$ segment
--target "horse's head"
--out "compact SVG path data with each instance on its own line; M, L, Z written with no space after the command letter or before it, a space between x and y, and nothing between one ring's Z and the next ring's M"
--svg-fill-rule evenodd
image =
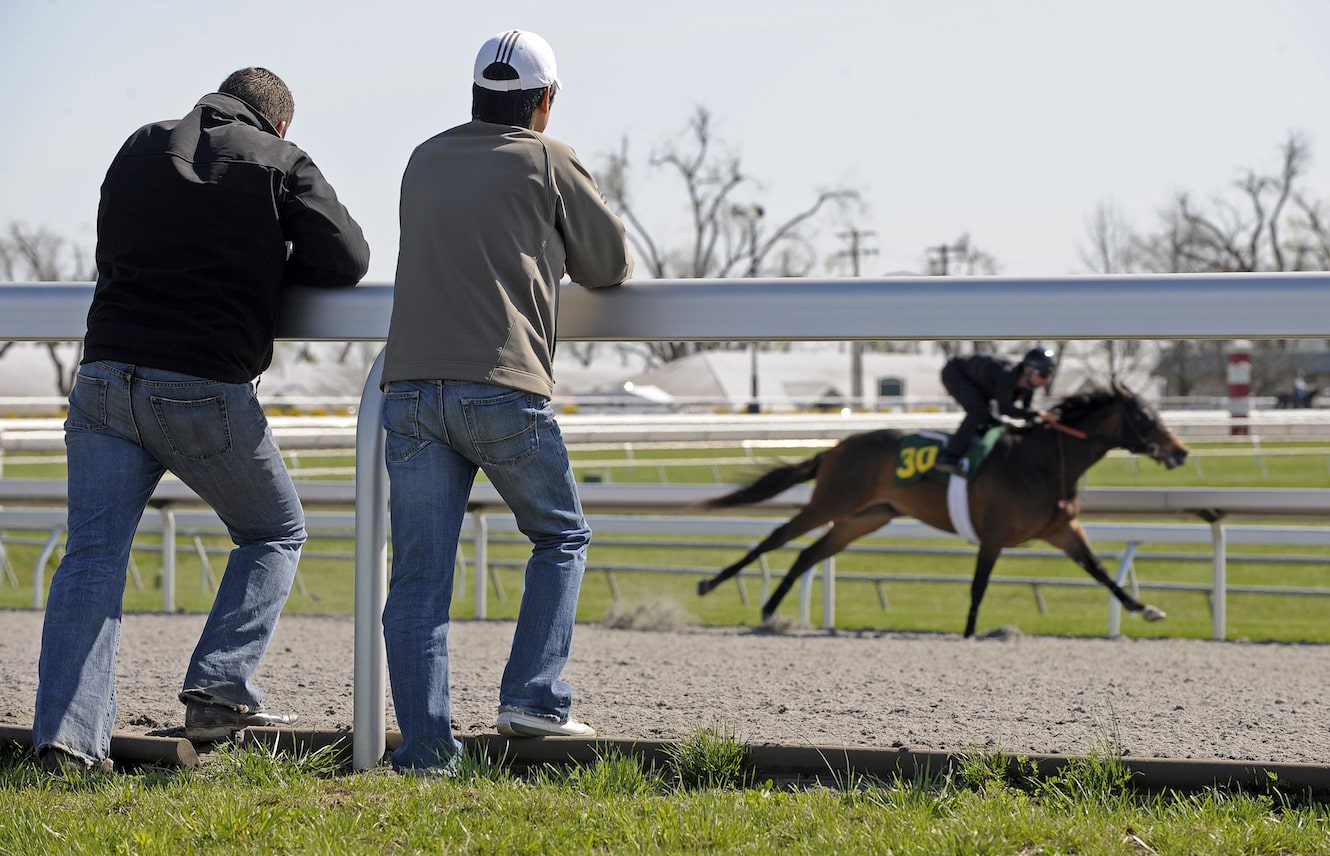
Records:
M1121 383L1114 383L1112 390L1080 395L1067 400L1055 408L1062 420L1075 427L1095 428L1098 436L1133 453L1144 454L1172 469L1183 463L1189 452L1185 444L1165 426L1155 410Z
M1171 469L1183 464L1189 452L1187 446L1168 428L1164 425L1156 410L1122 384L1114 383L1113 393L1121 408L1121 427L1120 446L1134 453L1144 454Z

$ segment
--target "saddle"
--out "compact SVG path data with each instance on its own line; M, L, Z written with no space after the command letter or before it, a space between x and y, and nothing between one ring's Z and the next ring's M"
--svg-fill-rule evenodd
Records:
M934 467L939 454L950 438L952 434L938 431L922 431L905 436L902 440L894 476L895 485L911 484L927 478L943 482L948 480L947 474L936 471ZM966 455L968 462L968 472L972 478L989 455L997 441L1007 429L1006 424L997 424L982 432L972 444Z

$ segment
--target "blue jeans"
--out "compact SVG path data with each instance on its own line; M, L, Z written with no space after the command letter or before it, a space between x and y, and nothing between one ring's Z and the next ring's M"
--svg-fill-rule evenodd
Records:
M391 581L383 616L387 658L395 711L404 741L391 758L395 769L444 766L461 750L451 728L447 641L458 538L475 476L481 468L512 511L521 531L532 543L513 643L499 691L499 709L520 711L562 721L569 717L573 692L560 676L568 658L576 609L591 533L582 511L567 452L548 401L544 396L482 383L432 380L392 382L386 385L383 416L390 487L390 511L393 554Z
M91 761L107 758L116 708L114 679L128 563L133 537L153 490L167 469L174 473L217 512L235 544L184 680L180 700L204 700L245 711L263 710L262 693L251 681L271 638L293 582L305 534L303 510L251 384L225 383L173 372L100 361L79 367L65 425L68 460L68 536L66 553L52 579L44 620L33 736L35 749L54 745Z

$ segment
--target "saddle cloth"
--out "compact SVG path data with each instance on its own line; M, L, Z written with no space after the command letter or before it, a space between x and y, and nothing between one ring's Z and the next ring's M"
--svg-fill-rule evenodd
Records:
M935 470L937 456L950 438L950 434L937 431L923 431L903 437L894 476L896 485L912 484L926 477L941 481L946 475ZM967 453L968 473L972 476L977 472L1006 428L1006 425L998 425L988 429L973 443Z
M894 477L897 485L911 484L925 478L940 480L948 476L935 470L936 457L951 436L947 433L930 431L923 431L903 438ZM966 477L950 475L947 495L948 513L956 533L972 544L980 543L970 518L968 504L968 481ZM967 452L969 475L976 473L1005 429L1004 424L987 429Z

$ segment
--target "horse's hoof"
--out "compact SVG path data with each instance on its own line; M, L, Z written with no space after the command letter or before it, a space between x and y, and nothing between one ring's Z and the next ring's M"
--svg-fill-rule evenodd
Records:
M1141 611L1141 614L1144 619L1151 622L1162 620L1167 617L1164 611L1152 605L1145 605Z
M703 580L698 583L697 590L698 595L706 595L711 589L711 582L708 580Z

